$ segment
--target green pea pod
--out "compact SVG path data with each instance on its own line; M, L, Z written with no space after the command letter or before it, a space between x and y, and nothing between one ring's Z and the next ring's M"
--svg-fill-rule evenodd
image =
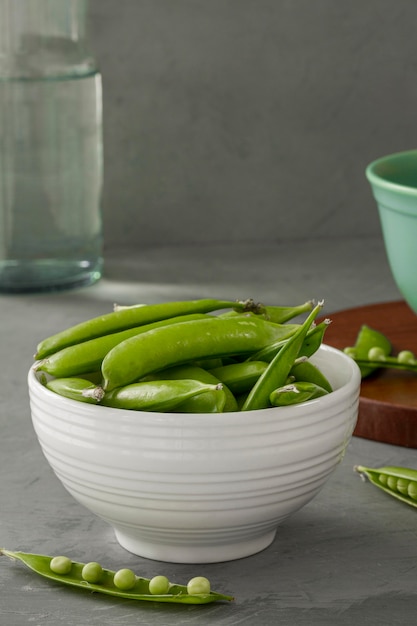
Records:
M213 374L201 367L193 364L185 364L161 370L147 377L151 380L163 379L170 380L193 379L208 384L217 386L222 382L222 387L221 391L216 393L217 401L222 404L221 412L229 412L238 410L236 399L228 387ZM185 406L182 403L177 409L178 412L205 412L202 408L202 404L206 404L207 399L204 393L186 401ZM212 397L214 392L210 392ZM212 410L207 412L215 412Z
M409 468L392 466L388 466L377 468L371 468L360 465L353 467L363 478L367 478L371 483L393 497L413 507L417 508L417 470Z
M324 340L325 333L327 329L331 323L331 320L326 318L321 322L316 325L313 325L308 331L300 349L298 356L311 357L319 349L322 344Z
M210 391L194 396L182 402L172 410L172 412L179 413L211 414L216 413L225 413L226 399L225 393L221 394L220 391Z
M316 352L322 343L324 338L324 334L331 321L326 319L309 329L304 340L299 352L299 356L303 356L310 357ZM265 348L248 357L248 360L258 360L270 362L285 344L288 338L294 334L300 327L300 325L292 325L286 324L285 327L290 327L291 331L288 337L271 344Z
M215 316L207 316L206 319L196 320L154 329L126 340L114 347L105 357L102 364L102 371L105 389L110 390L127 384L164 368L191 362L199 359L249 353L256 351L276 340L282 333L283 326L271 323L256 317L233 317L220 319Z
M96 385L100 385L102 381L102 377L101 370L97 370L97 371L90 372L86 372L81 375L83 379L95 384ZM79 376L75 376L73 377L77 377Z
M100 370L102 362L107 353L114 347L126 339L139 335L152 329L167 325L205 318L207 314L191 314L189 315L179 316L166 319L125 330L98 337L73 345L64 348L50 355L36 364L34 368L38 371L43 371L55 377L60 377L79 376L96 370Z
M312 311L296 333L290 337L268 365L267 368L250 391L244 404L241 410L250 410L267 408L271 406L270 401L270 394L277 388L283 386L299 354L308 331L319 313L323 306L323 302L319 302Z
M208 384L195 380L185 379L183 380L160 380L140 382L120 387L104 393L101 404L105 406L123 409L160 412L170 412L186 400L203 393L207 392L222 391L222 384Z
M299 381L283 386L273 391L270 395L270 401L272 406L288 406L304 402L321 397L329 393L329 392L318 385L314 383L301 381Z
M264 361L247 361L240 363L236 363L225 365L208 370L234 394L241 394L249 391L250 390L267 367L267 363Z
M265 306L265 318L272 322L282 324L304 313L309 312L314 308L314 303L313 299L299 305L293 306Z
M201 368L205 370L210 370L216 367L219 367L223 365L223 359L221 358L210 358L208 359L204 359L193 361L193 365L197 367Z
M290 372L290 375L294 376L294 381L301 381L315 384L322 388L328 392L332 392L332 387L326 376L321 371L319 368L309 361L303 361L293 366Z
M265 319L274 323L283 324L303 313L311 311L314 306L314 301L312 300L307 301L299 305L291 306L283 306L255 304L253 301L249 300L247 306L242 311L242 307L222 314L224 316L231 316L239 314L243 314L248 312L256 315L260 315Z
M362 361L367 361L369 352L371 349L377 347L381 349L383 354L389 356L392 349L391 343L387 337L382 333L364 324L361 327L358 333L354 346L345 348L345 352L351 355L356 360L363 362L358 364L363 379L377 370L380 366L376 364L366 364Z
M198 300L171 302L129 307L121 307L107 314L87 320L64 330L43 340L38 344L35 358L38 360L66 347L72 345L101 336L169 318L196 313L205 313L230 308L239 308L243 309L248 305L246 301L241 303L234 301L210 299L201 299Z
M82 573L85 563L73 562L69 574L56 574L51 569L52 557L48 556L1 549L0 553L10 558L21 562L34 572L50 580L69 586L74 587L90 592L96 592L130 600L147 601L154 601L167 603L190 604L206 604L219 601L233 601L234 597L211 591L206 594L189 594L186 585L170 584L167 594L152 594L149 590L150 579L137 577L134 587L126 592L117 588L113 581L116 572L103 568L102 576L99 583L89 583L83 578Z
M95 404L99 403L103 399L104 391L95 384L88 380L74 377L72 378L65 378L53 379L45 383L45 385L48 389L60 395L77 401Z

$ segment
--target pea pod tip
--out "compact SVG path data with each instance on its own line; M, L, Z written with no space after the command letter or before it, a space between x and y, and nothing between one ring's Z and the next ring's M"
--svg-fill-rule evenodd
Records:
M359 474L362 480L365 481L366 479L367 474L366 473L368 468L365 467L361 465L355 465L353 468L354 471Z

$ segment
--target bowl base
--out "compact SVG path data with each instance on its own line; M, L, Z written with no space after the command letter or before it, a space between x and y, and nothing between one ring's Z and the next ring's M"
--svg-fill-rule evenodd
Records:
M114 530L117 541L124 549L138 556L164 562L185 564L206 563L215 563L235 560L253 555L267 548L274 540L276 533L276 529L244 541L217 545L175 545L146 541L119 530Z

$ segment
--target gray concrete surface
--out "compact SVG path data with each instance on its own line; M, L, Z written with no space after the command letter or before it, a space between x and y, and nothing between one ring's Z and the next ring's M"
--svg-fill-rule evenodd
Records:
M417 451L354 438L343 460L318 496L279 528L274 544L260 554L233 562L200 566L161 563L133 556L118 545L110 528L75 502L56 479L43 456L31 426L26 381L36 343L45 336L78 321L110 310L114 301L125 303L158 301L210 295L247 297L289 304L313 297L326 299L325 313L361 304L400 298L387 267L381 240L372 238L363 240L305 241L274 247L172 247L117 253L107 258L105 278L95 286L71 292L26 296L0 296L2 370L0 374L0 545L5 548L47 554L66 553L81 561L97 560L114 570L125 565L148 577L161 572L176 580L186 580L197 573L210 577L213 587L236 596L234 604L199 607L134 603L86 593L53 584L0 556L0 624L7 626L134 626L174 626L178 625L259 626L414 626L417 607L416 567L417 553L415 509L399 503L359 478L353 471L354 464L417 466Z

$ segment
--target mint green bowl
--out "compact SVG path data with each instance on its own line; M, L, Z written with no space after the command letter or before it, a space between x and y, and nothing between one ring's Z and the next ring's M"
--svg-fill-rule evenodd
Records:
M370 163L366 169L366 176L371 186L373 194L377 204L388 261L395 281L402 295L413 311L417 314L417 149L404 152L397 153L380 158Z

